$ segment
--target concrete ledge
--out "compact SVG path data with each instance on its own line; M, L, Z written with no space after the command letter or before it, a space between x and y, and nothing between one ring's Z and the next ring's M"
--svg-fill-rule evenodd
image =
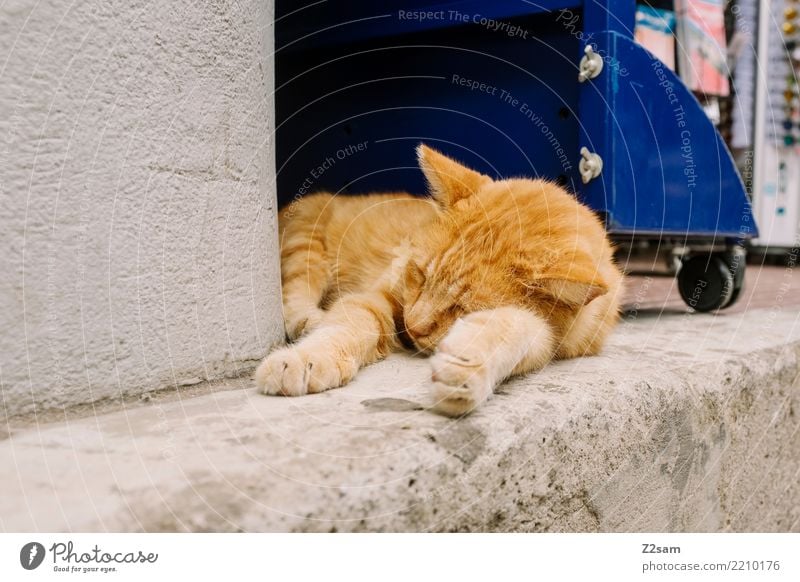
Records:
M639 320L622 325L601 357L557 363L540 373L508 383L480 412L458 421L424 411L427 362L398 356L363 371L355 383L344 389L298 399L268 398L249 390L218 392L193 398L153 400L107 414L41 426L14 427L0 445L0 528L5 531L98 530L123 531L369 531L424 530L622 531L800 531L800 389L798 385L799 313L757 311L727 316L639 316Z

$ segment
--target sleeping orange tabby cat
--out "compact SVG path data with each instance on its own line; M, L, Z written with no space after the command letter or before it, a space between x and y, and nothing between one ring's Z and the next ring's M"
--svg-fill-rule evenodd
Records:
M435 409L455 416L470 412L489 397L495 387L507 377L538 369L553 359L597 354L618 318L618 298L622 280L600 220L564 190L547 181L526 179L494 181L421 144L417 150L419 163L429 183L432 198L417 198L404 193L354 196L310 195L284 210L280 218L283 301L287 333L295 343L272 352L258 367L255 378L262 393L293 396L319 392L347 384L362 367L402 348L430 354L431 382Z

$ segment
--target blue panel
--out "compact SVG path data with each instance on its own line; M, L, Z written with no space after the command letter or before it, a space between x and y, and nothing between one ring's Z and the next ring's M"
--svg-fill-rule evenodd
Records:
M591 35L601 32L614 32L629 38L633 38L635 21L636 0L607 0L603 1L593 0L586 0L584 10L584 34Z
M631 40L635 5L633 0L587 0L586 9L565 15L546 11L574 5L575 1L547 0L538 7L525 2L390 2L375 7L369 2L325 3L277 21L277 37L297 41L300 28L289 24L299 15L315 15L303 24L315 30L377 10L452 9L494 17L538 13L506 22L521 27L522 34L511 35L480 25L456 26L428 21L372 20L366 29L353 25L333 28L335 35L312 35L318 48L277 52L277 145L279 198L282 204L313 191L356 192L404 190L423 195L425 186L414 156L414 145L423 140L479 170L495 177L540 176L558 180L604 217L611 233L747 239L756 233L745 191L725 145L693 96L671 71ZM604 71L595 79L579 85L576 68L587 37L605 59ZM580 145L600 154L606 163L600 178L582 186L577 171ZM419 32L398 37L391 35L414 30Z
M580 102L581 120L581 144L600 154L605 163L601 179L592 181L584 190L585 199L594 209L606 212L610 230L617 233L695 235L747 238L755 235L755 226L743 185L727 148L695 98L672 72L657 59L630 39L615 33L599 33L591 40L607 64L600 76L582 86Z
M471 0L444 1L440 0L384 0L377 2L366 0L346 0L321 2L309 2L305 8L287 0L278 0L276 7L276 46L278 50L296 50L341 44L388 36L481 23L482 19L501 19L552 12L565 8L575 8L581 5L580 0Z
M423 140L491 176L529 175L559 179L572 188L579 183L577 168L578 134L577 109L578 90L576 58L578 39L571 35L554 34L553 15L524 24L531 35L526 39L510 39L479 27L458 31L427 33L399 43L372 43L360 49L313 51L281 56L278 71L278 174L279 196L282 204L299 195L322 189L353 192L405 190L424 195L426 186L415 160L414 145ZM457 80L463 79L487 84L472 91ZM364 143L362 150L351 151L353 146Z

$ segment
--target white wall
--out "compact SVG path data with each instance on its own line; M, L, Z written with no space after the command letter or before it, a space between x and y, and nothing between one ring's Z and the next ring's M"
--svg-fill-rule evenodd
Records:
M130 394L247 371L283 333L280 310L274 183L272 39L273 4L272 0L203 0L193 1L90 0L79 2L12 0L0 4L0 355L0 379L5 413L16 414Z

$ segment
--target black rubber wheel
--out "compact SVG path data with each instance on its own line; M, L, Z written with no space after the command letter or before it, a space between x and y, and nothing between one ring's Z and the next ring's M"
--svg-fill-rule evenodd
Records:
M726 260L726 263L733 278L733 290L729 301L721 308L725 309L730 307L736 303L744 286L744 282L746 265L744 256L742 256L739 261L735 262Z
M684 261L678 275L678 286L682 298L688 306L699 312L708 312L723 308L730 304L734 294L734 278L729 266L723 258L715 254L710 256L706 255L699 255L691 257Z

